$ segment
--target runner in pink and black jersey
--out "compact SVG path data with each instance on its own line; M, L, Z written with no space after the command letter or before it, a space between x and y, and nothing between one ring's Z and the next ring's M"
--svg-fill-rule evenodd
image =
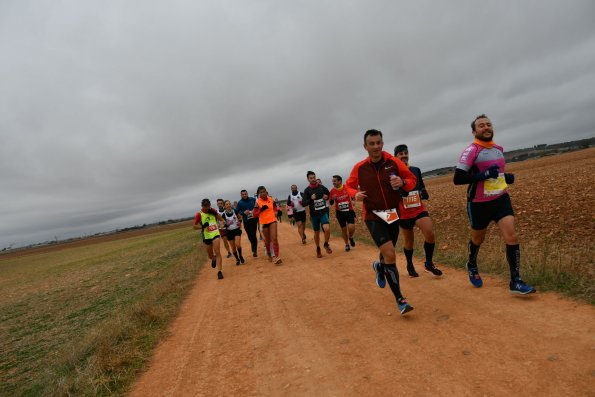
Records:
M467 197L468 203L467 207L471 228L471 238L468 244L469 254L467 265L471 284L477 288L482 287L483 283L478 271L477 258L480 246L484 241L488 226L491 221L496 222L503 236L506 246L506 255L510 270L510 292L522 294L534 293L535 289L523 282L520 276L520 249L514 221L514 214L510 198L507 191L507 185L514 183L514 174L505 173L505 161L502 147L497 145L493 141L494 132L492 124L487 115L483 114L475 118L471 124L472 132L476 139L463 152L456 167L453 181L455 185L468 184Z

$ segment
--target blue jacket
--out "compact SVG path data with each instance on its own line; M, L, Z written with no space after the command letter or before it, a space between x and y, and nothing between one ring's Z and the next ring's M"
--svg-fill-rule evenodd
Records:
M240 199L238 202L237 207L237 211L241 214L243 218L243 222L247 222L249 220L247 216L244 212L244 211L249 210L253 210L255 206L257 200L253 197L249 197L246 199ZM253 219L255 218L250 218Z

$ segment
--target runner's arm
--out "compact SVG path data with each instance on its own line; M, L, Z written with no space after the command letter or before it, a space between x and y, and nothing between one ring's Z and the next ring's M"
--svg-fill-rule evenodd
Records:
M404 191L409 192L415 188L417 184L417 178L402 161L395 157L391 156L396 165L397 165L399 177L403 180L403 186L399 187Z
M202 229L201 218L202 218L200 213L197 213L195 217L195 218L193 226L194 230L198 230Z
M307 187L302 194L302 204L304 207L309 205L311 201L311 197L312 193L311 189L308 187Z

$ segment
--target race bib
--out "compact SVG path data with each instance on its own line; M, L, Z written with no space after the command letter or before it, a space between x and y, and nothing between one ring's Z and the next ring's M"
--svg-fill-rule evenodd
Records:
M341 211L349 211L349 202L340 202L342 203L338 203L338 209Z
M209 226L208 225L207 230L208 232L212 232L218 230L218 228L217 224L211 225L210 223Z
M504 192L507 186L503 172L502 174L501 172L497 178L486 179L484 182L484 196L491 196L498 195Z
M419 191L415 190L416 191L410 191L408 195L409 196L403 196L402 198L404 206L404 207L408 209L412 208L416 208L421 206L421 200L420 196Z
M316 211L320 211L325 209L326 208L326 204L324 199L315 199L314 202L314 208Z
M378 216L381 219L387 223L390 224L398 220L399 218L398 214L396 209L390 209L388 210L373 210L372 212Z

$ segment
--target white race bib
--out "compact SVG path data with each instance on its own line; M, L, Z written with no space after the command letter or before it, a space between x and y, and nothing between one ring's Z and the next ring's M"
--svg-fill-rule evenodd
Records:
M341 211L349 211L349 202L342 202L338 203L338 209Z
M390 224L398 220L399 218L398 214L396 209L390 209L388 210L373 210L372 212L378 216L381 219L387 223Z
M421 200L420 196L419 191L415 190L413 191L409 191L408 196L404 196L402 197L403 203L405 208L409 209L412 208L416 208L421 206Z
M315 199L314 202L314 208L316 211L320 211L325 209L326 208L326 204L324 199L320 198L322 199Z

